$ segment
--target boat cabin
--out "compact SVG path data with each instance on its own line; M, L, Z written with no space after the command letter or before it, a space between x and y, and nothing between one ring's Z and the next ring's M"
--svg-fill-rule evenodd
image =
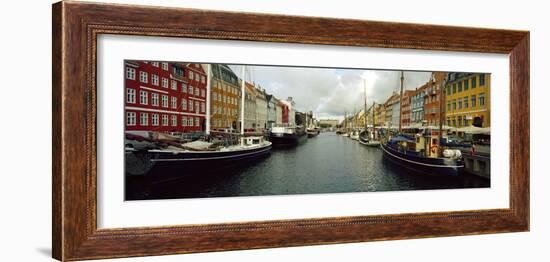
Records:
M263 140L263 137L259 136L251 136L247 137L243 137L241 138L243 143L243 145L251 146L252 145L258 145L262 144Z

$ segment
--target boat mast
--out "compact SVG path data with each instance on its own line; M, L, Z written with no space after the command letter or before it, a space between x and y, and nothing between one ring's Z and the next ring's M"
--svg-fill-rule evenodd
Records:
M354 106L353 109L353 128L354 132L356 128L357 130L357 114L358 116L357 110Z
M210 128L211 114L210 110L211 104L210 106L211 100L211 63L207 64L207 73L206 94L206 128L205 132L207 136L210 135Z
M447 78L446 76L441 82L439 88L439 99L440 103L439 108L439 135L438 140L439 145L441 145L441 143L443 136L443 124L444 118L443 120L444 113L443 115L444 105L444 95L443 90L445 86ZM441 149L440 148L439 153L441 153ZM434 76L434 82L435 80L435 74Z
M344 129L347 133L347 113L345 110L344 115Z
M308 126L308 112L306 109L305 120L304 128L307 130Z
M375 103L373 100L373 104L371 108L372 112L372 125L373 139L375 139L375 133L376 135L375 128Z
M400 95L399 106L400 104L399 111L399 133L403 132L402 131L402 125L401 121L403 105L402 106L403 93L403 89L404 75L403 71L401 71L400 86Z
M241 93L241 117L241 121L240 131L241 137L244 137L244 115L245 95L245 67L243 64L242 66L241 74L242 72ZM241 145L243 145L243 139L241 139Z
M219 75L219 79L220 89L223 90L224 90L225 84L222 73L221 68L221 64L218 64L217 67ZM222 108L221 113L221 117L222 125L225 125L225 120L226 120L225 116L225 112ZM225 104L223 104L223 107L224 109L228 106ZM221 99L220 102L221 104ZM225 127L227 127L226 125Z
M366 79L363 79L364 85L364 115L363 113L364 119L364 129L366 132L367 128L367 104L366 83Z

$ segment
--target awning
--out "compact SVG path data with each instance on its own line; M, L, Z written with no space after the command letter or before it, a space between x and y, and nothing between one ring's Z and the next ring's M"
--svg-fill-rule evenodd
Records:
M482 128L473 126L469 126L467 127L457 128L456 131L470 134L485 134L490 135L490 127Z

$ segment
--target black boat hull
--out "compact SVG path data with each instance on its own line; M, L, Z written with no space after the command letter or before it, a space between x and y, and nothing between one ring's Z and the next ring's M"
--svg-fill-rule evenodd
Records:
M380 147L381 147L384 153L384 156L389 158L400 165L406 168L412 169L419 172L433 175L444 176L457 176L461 174L464 168L464 162L460 159L434 158L421 157L410 155L408 155L398 151L390 146L386 144L382 143Z
M272 145L250 149L234 151L214 151L192 152L188 151L182 152L157 152L153 151L143 152L132 152L132 154L140 156L138 161L143 163L136 163L135 156L130 162L127 154L126 159L126 172L132 175L154 175L181 176L189 174L195 174L198 172L206 172L231 166L237 165L241 165L246 162L260 158L270 154ZM141 170L138 168L128 172L132 165L143 167Z
M270 142L272 142L273 146L293 146L297 145L301 142L307 137L306 133L296 134L276 134L270 133L269 138Z

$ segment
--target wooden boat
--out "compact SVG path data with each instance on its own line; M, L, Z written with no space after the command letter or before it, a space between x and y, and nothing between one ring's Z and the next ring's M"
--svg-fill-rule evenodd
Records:
M151 172L154 168L158 169L167 168L174 170L181 170L175 175L184 175L188 172L227 164L233 161L239 161L255 159L271 153L272 142L264 141L263 137L243 137L241 144L236 145L204 148L199 150L194 150L190 148L184 149L178 147L170 146L164 148L141 151L127 146L125 152L126 172L132 175L144 175ZM205 142L203 143L211 145L212 143ZM185 143L182 147L187 147Z
M214 168L227 166L229 164L237 163L241 164L245 160L255 159L271 153L272 143L265 140L263 136L245 136L243 124L241 125L240 134L228 133L222 140L223 143L216 143L213 135L211 135L209 125L207 124L205 133L203 138L188 142L183 141L163 133L147 132L148 136L139 136L139 134L131 134L126 136L125 149L125 161L126 173L133 175L142 175L149 174L155 168L169 168L173 172L164 172L172 175L179 176L187 174L193 171L206 172ZM207 75L207 93L210 93L211 66L209 63ZM207 109L207 114L206 119L208 124L210 122L210 113ZM244 107L241 107L241 119L244 119ZM242 81L241 91L244 95L244 81ZM244 79L245 68L243 65L242 72L242 79ZM244 96L242 96L242 103L244 106Z
M429 137L425 137L426 141L422 139L417 142L407 137L401 136L397 136L380 145L382 149L385 157L388 157L404 167L434 175L449 175L456 176L460 174L464 167L464 164L460 150L452 149L445 149L443 152L443 156L439 156L438 153L437 138ZM423 145L428 145L430 149L427 152L423 147Z
M393 137L389 137L381 146L385 156L393 160L397 163L405 167L430 174L441 176L442 175L450 175L455 176L460 175L464 168L464 164L461 151L444 146L447 139L444 134L443 129L443 117L441 117L439 128L436 130L432 128L424 128L421 133L409 135L403 133L401 122L399 118L399 133ZM443 97L443 91L445 84L444 80L440 85L440 97ZM403 95L403 72L401 72L401 99ZM440 107L443 107L443 100L440 100Z

